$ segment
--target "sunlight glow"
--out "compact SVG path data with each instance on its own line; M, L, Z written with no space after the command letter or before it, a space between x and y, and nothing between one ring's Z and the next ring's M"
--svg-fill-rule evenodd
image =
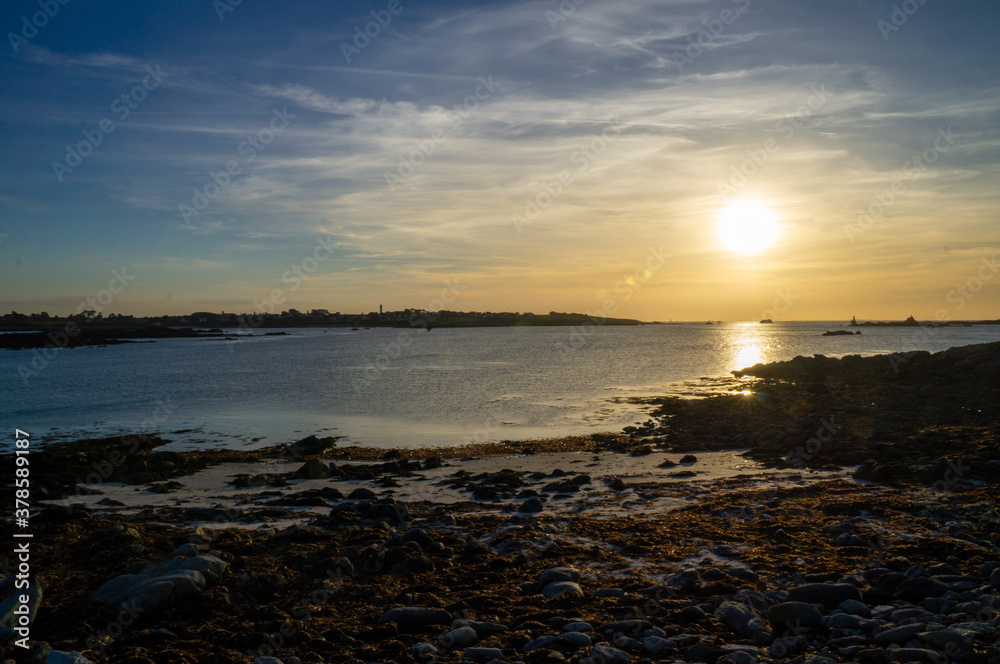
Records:
M759 203L752 201L743 201L732 205L719 212L718 225L718 234L724 248L731 251L747 254L757 253L774 245L778 235L778 226L777 219L773 212Z

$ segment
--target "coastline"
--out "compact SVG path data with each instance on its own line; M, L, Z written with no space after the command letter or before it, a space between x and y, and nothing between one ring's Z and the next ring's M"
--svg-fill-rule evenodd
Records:
M336 439L310 437L289 445L253 451L156 452L164 440L151 436L76 442L34 453L36 558L44 594L31 636L60 651L81 653L93 661L161 662L165 650L178 661L242 662L273 655L283 662L438 661L622 662L626 661L787 662L821 655L835 661L927 661L944 654L958 661L1000 662L995 620L1000 611L1000 411L1000 342L930 353L800 358L741 370L746 394L656 399L657 411L646 424L613 434L417 450L338 447ZM126 572L140 575L119 583L132 594L111 594L104 585ZM184 584L154 565L188 565ZM143 608L123 626L123 605ZM160 581L156 594L139 581Z

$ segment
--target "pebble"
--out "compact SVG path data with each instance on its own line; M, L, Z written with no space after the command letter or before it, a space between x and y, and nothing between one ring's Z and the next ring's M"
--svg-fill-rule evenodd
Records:
M579 571L571 566L559 566L545 569L541 572L536 580L537 585L542 588L553 582L560 581L578 581L580 576Z
M521 649L521 653L527 653L547 647L555 643L559 637L554 635L544 635L531 640L524 644Z
M477 633L472 627L464 626L450 631L443 635L441 641L442 645L447 648L464 648L474 644L480 639Z
M717 664L757 664L758 660L754 656L749 653L741 651L735 651L722 657L717 660Z
M526 500L518 507L518 511L522 513L537 513L543 511L544 507L541 499L537 497L533 497Z
M622 664L633 659L630 655L619 649L603 645L598 645L593 648L590 657L581 660L581 664Z
M654 626L650 622L643 620L633 619L631 620L616 621L602 625L597 631L603 634L611 634L619 632L629 634L640 634Z
M492 661L504 661L502 653L500 649L487 647L474 647L470 648L466 648L463 653L465 658L477 661L488 660L492 663Z
M554 599L566 595L573 595L579 597L584 597L583 591L577 583L570 581L556 581L546 585L541 592L546 599Z
M558 636L556 643L560 645L567 646L573 649L578 649L588 647L593 644L591 638L585 633L581 631L564 632Z
M595 630L589 622L578 621L566 624L563 628L563 632L590 632Z
M422 642L412 646L411 649L418 658L429 659L438 654L438 648L432 644L427 642Z
M768 610L768 618L778 631L782 632L791 627L798 625L805 627L819 627L822 616L821 612L810 604L803 602L794 601L780 603L773 606Z
M46 655L45 664L94 664L93 661L76 652L58 651L53 650Z
M926 629L923 623L915 623L889 629L876 634L873 639L874 643L879 646L885 646L895 643L902 643L914 637Z
M871 610L863 602L856 600L846 600L839 605L840 609L847 613L867 618L871 616Z
M672 651L677 649L677 645L674 641L658 636L648 636L643 639L642 644L643 648L648 652L655 655Z
M382 614L379 620L380 624L394 622L402 626L448 625L452 622L452 617L446 610L422 607L396 607Z
M848 584L836 584L814 583L794 587L789 592L789 600L821 604L827 606L834 607L849 599L862 600L861 591L855 586Z

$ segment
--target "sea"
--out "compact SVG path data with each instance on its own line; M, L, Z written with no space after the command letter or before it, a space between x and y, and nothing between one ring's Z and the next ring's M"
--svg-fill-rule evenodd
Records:
M669 394L688 397L741 390L731 371L756 364L819 354L833 357L927 350L934 352L957 346L1000 340L1000 325L944 328L864 327L860 336L822 336L826 330L850 329L842 322L780 322L769 324L731 322L655 324L632 327L601 326L444 329L288 329L284 335L242 337L235 341L215 339L166 339L153 342L56 350L42 363L36 351L0 350L0 387L4 429L30 432L35 447L83 438L155 433L169 440L171 449L248 449L297 440L309 435L342 437L339 444L384 447L454 446L474 442L535 439L616 431L649 418L650 398Z

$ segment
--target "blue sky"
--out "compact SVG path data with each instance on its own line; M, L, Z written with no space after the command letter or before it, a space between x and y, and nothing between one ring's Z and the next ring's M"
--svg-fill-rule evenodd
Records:
M618 315L648 319L754 319L789 292L786 319L907 316L1000 317L999 279L990 267L1000 245L1000 8L984 0L841 1L695 0L554 2L259 2L50 2L45 21L38 1L5 3L2 9L0 136L6 148L0 190L0 310L69 312L107 286L115 268L135 276L104 310L139 314L259 310L271 299L280 308L362 311L429 306L449 282L463 286L452 308L465 310L592 311L610 301ZM781 231L772 247L752 254L726 249L715 231L720 209L749 199L772 212ZM649 271L651 254L670 257Z

